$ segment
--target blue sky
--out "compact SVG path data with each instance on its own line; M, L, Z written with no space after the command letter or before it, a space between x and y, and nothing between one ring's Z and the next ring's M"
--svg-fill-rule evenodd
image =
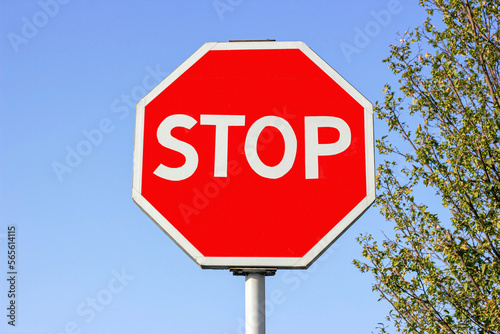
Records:
M7 227L17 225L16 327L7 324L8 286L5 278L0 285L0 332L40 334L79 333L203 333L224 334L243 333L244 303L244 279L223 270L202 270L177 247L131 200L135 103L145 94L146 88L159 82L206 42L270 38L282 41L302 40L373 103L383 99L383 84L395 81L386 65L380 61L387 56L389 44L398 41L397 32L403 32L421 22L424 14L415 1L397 0L367 1L264 1L260 0L174 1L87 1L69 0L11 1L1 0L0 9L0 269L7 278ZM361 258L361 248L354 240L361 233L390 233L391 225L372 207L307 271L281 271L267 279L267 333L370 333L388 312L388 305L371 292L371 276L360 274L352 264L354 258ZM375 119L375 137L380 138L386 131L385 124ZM82 143L97 128L101 134L89 147ZM68 158L77 149L85 150L85 156ZM58 163L69 167L62 172L57 169Z

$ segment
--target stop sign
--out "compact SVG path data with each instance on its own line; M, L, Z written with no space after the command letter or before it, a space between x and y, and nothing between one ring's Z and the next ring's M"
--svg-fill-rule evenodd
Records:
M133 197L138 206L196 262L203 268L222 268L243 267L306 268L354 222L371 204L375 198L372 105L324 61L302 42L255 41L250 42L206 43L137 104L134 158Z

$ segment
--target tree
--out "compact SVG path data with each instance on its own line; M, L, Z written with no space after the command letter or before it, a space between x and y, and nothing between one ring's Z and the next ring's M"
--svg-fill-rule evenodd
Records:
M378 168L377 179L378 194L376 204L387 220L394 222L394 234L379 244L372 235L361 236L358 240L363 246L364 262L354 261L362 272L371 272L376 280L372 288L393 306L387 318L400 333L500 333L500 66L499 0L419 0L420 5L427 11L427 18L422 25L402 35L399 43L391 46L390 55L385 61L398 79L399 87L396 91L389 85L385 85L385 101L375 106L377 117L387 122L389 133L376 142L377 150L386 158ZM391 143L392 135L401 135L400 144ZM437 199L442 201L442 209L432 209ZM381 326L380 332L385 333L387 327Z

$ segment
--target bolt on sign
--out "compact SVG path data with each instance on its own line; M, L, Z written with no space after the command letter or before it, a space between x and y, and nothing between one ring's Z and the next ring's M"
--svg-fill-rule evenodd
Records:
M375 197L372 104L303 42L247 41L243 42L206 43L141 100L137 105L134 154L133 199L147 215L202 268L307 268L324 251L371 205Z

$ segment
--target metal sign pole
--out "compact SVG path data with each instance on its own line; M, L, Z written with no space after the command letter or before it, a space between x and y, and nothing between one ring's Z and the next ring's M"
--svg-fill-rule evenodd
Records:
M245 276L245 334L265 334L265 276L275 276L276 269L249 269L245 268L231 269L231 270L235 276Z
M265 275L261 273L246 273L245 278L245 334L265 334Z

